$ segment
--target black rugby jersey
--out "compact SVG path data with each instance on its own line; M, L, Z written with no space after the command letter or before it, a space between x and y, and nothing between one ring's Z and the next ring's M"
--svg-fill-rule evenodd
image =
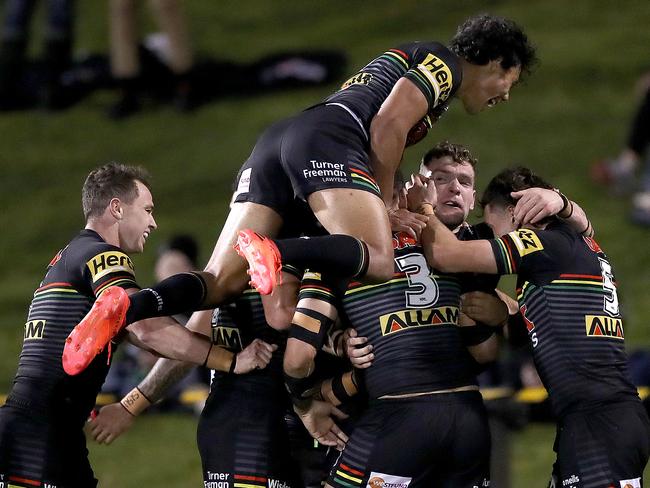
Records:
M376 398L386 395L426 392L476 384L475 376L477 364L464 345L458 326L460 296L463 286L461 277L451 274L444 274L430 269L420 246L414 239L401 233L393 236L393 244L395 255L395 271L392 280L378 285L367 285L357 282L350 283L341 307L345 320L373 345L375 357L372 366L362 371L369 398Z
M214 344L221 346L236 354L240 352L257 338L271 344L275 344L279 347L273 354L270 363L263 370L255 370L243 375L233 375L225 372L215 371L211 388L212 392L228 385L235 387L243 387L252 386L262 390L285 394L283 371L283 359L288 334L274 329L266 322L261 296L256 290L249 289L233 302L225 306L215 309L212 319L212 340Z
M535 364L544 385L548 391L553 410L558 416L571 411L591 408L603 403L639 398L629 378L624 343L624 333L613 272L607 257L593 239L581 236L563 222L554 222L544 230L520 229L491 242L499 274L518 274L517 290L520 307L532 346Z
M24 329L24 340L18 368L7 404L26 408L35 413L73 421L83 425L94 404L109 367L108 348L96 357L87 369L77 376L68 376L62 368L62 356L65 340L77 323L85 316L98 296L110 286L119 286L126 289L139 288L135 280L134 267L130 258L120 248L107 244L95 231L84 229L54 257L48 266L47 273L33 297Z
M341 103L358 116L367 134L372 120L398 80L403 77L408 78L422 91L429 105L429 114L423 119L428 129L447 108L451 98L456 92L462 81L462 73L458 57L445 46L436 42L413 42L391 49L374 59L342 85L340 90L327 98L324 103Z

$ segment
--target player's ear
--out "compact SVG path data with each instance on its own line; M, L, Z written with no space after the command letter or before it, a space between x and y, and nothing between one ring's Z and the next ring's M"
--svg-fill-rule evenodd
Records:
M117 220L121 220L123 216L123 208L121 200L118 198L112 198L109 203L108 208L111 215Z

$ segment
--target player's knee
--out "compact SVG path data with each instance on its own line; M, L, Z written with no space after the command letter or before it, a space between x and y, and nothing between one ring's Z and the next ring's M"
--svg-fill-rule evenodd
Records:
M241 275L230 272L226 270L216 270L206 269L202 274L207 287L207 302L215 304L223 304L240 295L248 287L248 277L245 273Z
M393 277L394 269L393 253L381 252L373 252L371 250L368 268L365 278L366 281L376 283L382 283L388 281Z
M307 343L290 338L287 342L287 345L283 361L284 372L291 377L300 378L308 376L312 368L316 352L315 348Z

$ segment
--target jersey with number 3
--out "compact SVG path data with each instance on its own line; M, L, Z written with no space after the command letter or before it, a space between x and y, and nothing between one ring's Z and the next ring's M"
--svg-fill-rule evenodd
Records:
M613 271L608 259L594 239L580 236L565 223L558 222L550 225L544 230L519 229L491 242L499 274L518 274L517 289L519 305L533 348L534 361L541 379L548 392L554 412L559 415L613 401L619 401L638 396L636 390L629 380L624 342L624 332Z
M375 358L371 367L363 371L366 388L370 398L377 398L381 396L435 391L476 384L476 363L467 350L460 335L458 326L460 295L463 289L462 276L445 274L430 269L420 246L411 238L399 233L393 239L395 270L392 280L378 285L368 285L356 282L350 283L342 304L344 319L373 345Z

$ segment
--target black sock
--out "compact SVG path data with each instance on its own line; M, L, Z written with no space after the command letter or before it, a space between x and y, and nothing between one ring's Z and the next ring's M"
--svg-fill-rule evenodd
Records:
M298 238L278 240L274 241L278 247L283 263L305 268L320 270L327 269L329 274L342 278L360 277L364 275L368 268L369 255L366 243L354 237L342 234L305 238Z
M152 288L146 288L130 296L130 305L126 315L126 325L143 319L160 316L167 316L200 309L206 297L207 287L203 278L197 273L182 273L171 276Z

